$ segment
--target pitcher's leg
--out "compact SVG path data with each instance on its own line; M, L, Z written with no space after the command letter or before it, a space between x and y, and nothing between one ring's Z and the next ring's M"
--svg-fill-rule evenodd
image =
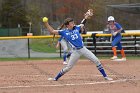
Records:
M94 63L95 63L98 69L105 79L109 80L110 79L111 81L111 78L108 78L105 71L104 70L104 69L98 58L90 51L86 48L85 47L82 51L81 49L82 54L89 59Z
M57 75L54 79L55 80L57 80L67 72L71 69L78 60L80 56L81 55L77 52L75 51L71 54L70 59L68 63Z

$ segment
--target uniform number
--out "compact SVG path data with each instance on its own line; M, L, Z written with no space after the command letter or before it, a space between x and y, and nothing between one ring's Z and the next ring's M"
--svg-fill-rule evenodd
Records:
M75 35L71 35L73 41L74 40L78 38L77 34L73 34Z

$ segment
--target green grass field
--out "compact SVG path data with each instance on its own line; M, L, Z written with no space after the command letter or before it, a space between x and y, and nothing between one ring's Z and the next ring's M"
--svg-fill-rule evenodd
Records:
M29 58L31 59L27 58L0 58L0 60L1 62L6 61L16 61L21 60L19 61L24 60L22 61L29 60L62 60L62 58L58 57L52 57L50 58ZM140 60L140 57L138 56L129 56L131 55L127 56L127 60ZM110 55L109 57L105 56L96 56L100 59L110 59ZM85 57L81 57L80 59L87 59Z
M54 40L54 44L52 41L52 39L32 39L30 43L30 46L33 51L40 52L54 53L56 52L56 48L55 48L57 40L57 39Z

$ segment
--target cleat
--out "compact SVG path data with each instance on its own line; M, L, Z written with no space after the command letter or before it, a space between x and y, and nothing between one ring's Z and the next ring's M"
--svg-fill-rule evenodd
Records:
M69 64L65 61L62 63L65 65Z
M56 79L54 78L48 78L49 81L56 81Z
M123 62L121 61L126 61L126 58L122 58L120 59L115 59L112 61Z
M120 60L125 61L126 61L126 58L125 57Z
M108 77L104 77L105 80L112 81L113 79Z
M111 56L111 60L113 60L117 59L117 56L113 56L112 58Z

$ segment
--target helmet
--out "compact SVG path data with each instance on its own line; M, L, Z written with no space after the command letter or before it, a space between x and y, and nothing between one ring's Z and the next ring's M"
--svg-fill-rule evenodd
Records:
M113 16L109 16L108 19L108 21L115 21L115 18Z

